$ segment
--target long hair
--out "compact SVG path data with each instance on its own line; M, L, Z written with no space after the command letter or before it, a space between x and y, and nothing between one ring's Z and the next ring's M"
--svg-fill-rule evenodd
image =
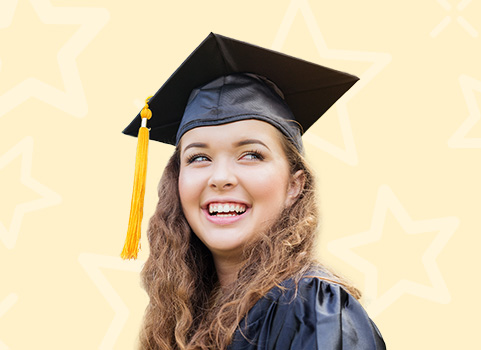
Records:
M141 274L143 285L150 298L145 314L140 336L140 349L145 350L161 350L225 349L230 343L236 329L255 303L271 289L286 279L293 278L296 282L315 265L317 270L322 269L325 277L320 277L339 284L356 297L360 296L359 291L315 261L313 254L314 243L319 222L319 217L313 173L304 158L290 141L282 135L281 142L292 174L302 169L304 173L304 186L296 201L282 212L272 227L265 232L260 232L244 249L244 262L237 275L235 283L227 289L220 288L211 253L192 231L182 211L178 189L178 181L180 169L180 156L178 147L166 166L158 187L159 201L149 225L148 234L150 253Z

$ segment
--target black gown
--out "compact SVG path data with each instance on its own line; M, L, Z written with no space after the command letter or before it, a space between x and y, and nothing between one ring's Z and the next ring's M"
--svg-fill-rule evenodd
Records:
M284 290L278 287L274 288L254 305L236 331L228 350L282 350L293 349L297 350L310 349L335 350L378 350L387 349L382 337L376 326L369 317L358 301L337 284L331 283L316 277L305 276L299 281L297 291L293 281L289 280L283 283Z

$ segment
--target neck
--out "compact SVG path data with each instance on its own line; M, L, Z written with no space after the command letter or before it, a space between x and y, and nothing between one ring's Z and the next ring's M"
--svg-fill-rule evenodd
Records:
M217 257L214 256L214 262L219 281L220 284L223 289L227 288L231 284L236 281L237 274L242 265L242 262L233 259L225 256Z

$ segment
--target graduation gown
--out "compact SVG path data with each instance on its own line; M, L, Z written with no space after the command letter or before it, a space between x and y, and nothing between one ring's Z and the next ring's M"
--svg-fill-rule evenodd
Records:
M285 281L282 285L285 289L276 287L271 290L253 306L234 334L233 341L227 350L285 350L289 349L300 350L318 349L327 350L381 350L386 348L380 332L357 300L348 293L340 286L315 277L304 277L299 281L297 289L292 280Z

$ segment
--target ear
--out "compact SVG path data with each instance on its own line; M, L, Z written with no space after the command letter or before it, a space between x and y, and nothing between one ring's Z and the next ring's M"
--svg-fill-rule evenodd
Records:
M305 175L303 170L298 170L293 176L292 174L290 181L288 185L286 203L286 207L290 206L296 201L304 187L305 181Z

